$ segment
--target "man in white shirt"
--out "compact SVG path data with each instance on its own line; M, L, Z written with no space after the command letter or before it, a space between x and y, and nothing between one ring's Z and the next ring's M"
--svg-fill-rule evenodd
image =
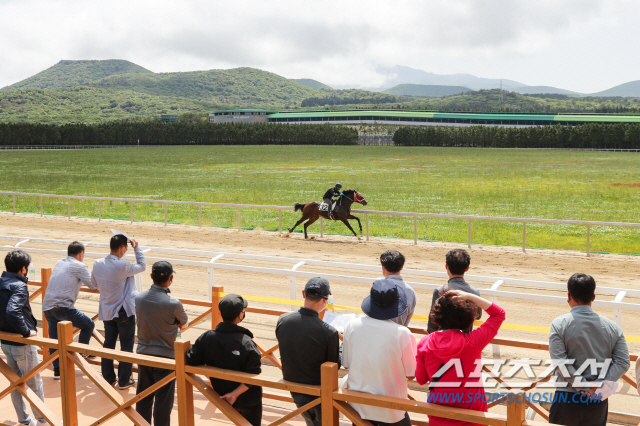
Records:
M134 276L146 269L144 255L136 240L132 239L129 241L125 235L114 235L110 241L111 253L104 258L94 261L91 279L100 292L99 307L99 319L104 322L105 334L104 348L114 349L119 336L121 351L133 352L135 337L135 298L137 294ZM135 381L131 378L132 370L132 363L119 362L117 382L112 359L102 358L101 367L103 377L114 386L118 385L120 389L125 389L135 385ZM135 265L121 258L126 254L128 240L134 249L136 260Z
M342 358L343 366L349 369L345 387L350 390L408 399L407 379L411 380L415 376L417 347L415 338L407 328L394 322L394 319L402 315L407 309L407 300L404 290L391 280L378 280L374 284L368 297L362 303L362 309L367 316L351 320L345 327ZM410 426L411 422L407 412L357 404L351 404L361 417L369 421L375 426Z
M85 251L84 245L77 240L68 245L68 256L56 263L49 281L42 305L42 309L49 328L49 337L57 340L57 323L63 321L71 321L73 326L81 330L78 339L79 343L89 344L95 325L92 319L74 307L82 284L94 290L96 286L92 283L88 267L83 263ZM53 360L54 373L54 379L60 380L59 359ZM49 348L51 354L57 349ZM84 356L88 358L95 358L92 356Z

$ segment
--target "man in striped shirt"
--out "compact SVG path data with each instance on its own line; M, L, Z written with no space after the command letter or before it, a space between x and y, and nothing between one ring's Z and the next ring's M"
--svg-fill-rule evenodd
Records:
M92 289L97 289L92 282L88 267L83 263L85 251L84 244L74 240L68 247L68 256L58 261L55 266L48 284L42 307L49 329L49 337L57 340L57 323L63 321L71 321L73 326L80 329L79 343L89 344L95 325L93 320L75 308L75 304L81 287L83 284ZM59 360L53 361L54 373L54 379L60 380ZM50 354L56 350L50 348ZM93 356L84 356L88 358L93 358Z

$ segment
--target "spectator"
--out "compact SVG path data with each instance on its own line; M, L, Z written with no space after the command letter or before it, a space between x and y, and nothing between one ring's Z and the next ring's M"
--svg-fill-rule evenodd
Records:
M380 257L383 275L384 278L376 280L374 286L379 282L387 283L390 285L394 284L403 290L406 297L406 302L407 308L404 313L397 317L390 319L395 323L407 327L414 313L416 304L416 294L412 287L404 282L400 274L403 268L405 262L405 258L400 252L393 250L386 250ZM380 284L384 286L385 284Z
M460 290L467 293L471 293L480 297L480 291L466 282L463 275L469 270L470 260L470 255L465 249L455 249L449 251L446 255L446 268L449 279L447 284L434 290L433 294L431 307L433 308L438 298L450 290ZM427 332L431 333L440 329L429 317ZM477 320L481 318L482 314L482 308L476 307L477 314L475 318ZM473 321L468 328L462 331L469 332L473 329Z
M404 291L395 281L386 279L375 282L368 297L362 302L362 309L367 316L353 319L345 327L342 359L344 367L350 369L345 386L350 390L400 398L408 399L407 379L412 380L415 375L416 361L416 340L408 328L395 322L407 311L407 297ZM375 426L410 426L411 422L407 412L372 406L352 403L353 407L363 419L370 421Z
M304 306L297 311L281 315L277 323L276 332L283 370L283 378L288 381L305 384L320 385L321 373L321 365L326 362L334 362L340 364L339 334L334 328L321 320L319 316L327 307L328 298L331 293L329 282L325 278L316 277L310 279L306 284L302 295L304 299ZM320 404L301 414L308 426L321 426L322 422ZM298 409L318 398L314 396L291 392L291 394Z
M77 240L68 245L68 256L56 263L49 281L42 305L42 309L49 328L49 338L58 339L57 324L62 321L70 321L74 327L80 329L79 343L89 344L95 325L93 320L74 307L81 287L83 284L95 291L96 287L92 282L88 267L83 263L85 252L85 246ZM57 359L53 361L54 373L54 379L60 380L59 360ZM86 358L95 358L94 356L82 354ZM52 353L57 350L51 347L48 352Z
M563 366L570 376L561 375L560 368L555 371L556 391L549 413L549 422L553 424L589 426L594 425L606 425L608 414L608 400L577 403L572 398L576 392L587 392L595 398L598 391L598 386L591 387L583 382L603 382L600 377L604 376L604 380L616 382L630 367L628 348L621 327L613 321L593 312L591 305L595 297L596 283L592 276L576 272L568 281L568 302L571 309L570 313L561 316L552 321L549 339L549 350L552 361L565 360L576 360ZM585 369L580 376L575 373L589 360L595 360L597 364ZM562 395L568 394L565 403Z
M216 326L215 330L209 330L201 335L187 353L187 365L204 365L256 374L261 373L261 354L253 340L253 335L249 330L238 325L245 317L245 312L248 302L237 294L228 294L222 298L219 304L219 308L223 321ZM262 417L262 387L242 384L237 382L219 379L210 378L212 387L221 397L229 403L253 426L260 426Z
M480 364L482 351L496 335L505 317L505 311L498 306L476 295L458 290L450 290L437 299L430 315L432 321L440 328L440 332L432 333L422 338L418 345L416 379L419 384L432 383L429 401L436 404L487 412L482 379L468 373L476 371ZM479 328L467 333L460 330L468 330L477 314L476 307L482 307L490 316ZM429 426L454 425L473 425L473 423L461 422L429 415ZM464 373L461 378L455 373L459 370L458 365ZM439 372L448 362L451 367ZM438 382L439 387L433 385Z
M138 323L138 340L137 353L175 359L174 345L178 332L189 320L181 302L177 299L170 296L169 287L173 281L175 271L170 263L166 261L158 261L152 267L151 277L153 284L150 289L137 295L135 301ZM169 426L171 413L174 403L175 379L136 403L136 410L150 425L153 411L153 426ZM138 364L138 381L136 394L139 394L171 374L173 370L159 368Z
M24 337L37 336L37 322L32 313L29 301L29 294L27 286L27 275L31 257L25 252L21 250L14 250L7 254L4 261L6 269L0 277L0 330L5 332L18 333ZM35 367L39 364L37 346L14 342L6 340L1 340L0 345L7 359L7 365L20 377ZM43 416L32 406L32 410L37 421L31 418L27 412L25 400L18 390L13 390L11 394L11 400L18 416L18 422L25 425L34 426L38 423L47 423ZM40 374L38 373L26 381L29 388L44 402L43 383Z
M136 265L122 259L127 250L127 237L119 234L113 236L110 241L110 247L111 253L104 258L94 261L91 280L97 287L100 293L99 306L99 319L104 322L105 335L104 348L114 350L119 336L121 351L133 352L135 337L135 298L137 294L134 275L143 272L146 268L144 256L136 240L128 240L135 251ZM101 367L103 377L114 386L119 385L119 389L124 389L134 386L135 382L132 377L132 363L120 362L118 366L117 382L112 359L102 358Z

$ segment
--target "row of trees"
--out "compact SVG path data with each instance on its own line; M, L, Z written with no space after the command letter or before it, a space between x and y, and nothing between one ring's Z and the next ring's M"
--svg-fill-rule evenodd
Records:
M560 125L519 128L513 128L493 126L448 127L442 126L400 127L395 133L393 139L395 145L406 146L474 147L515 148L563 148L586 149L640 149L640 124L588 124L577 126L564 126Z
M0 123L0 145L8 146L47 145L228 145L353 145L357 143L358 133L356 129L338 125L268 124L237 123L221 124L190 122L182 122L168 124L153 122L110 122L101 124L77 124L53 125L30 123Z

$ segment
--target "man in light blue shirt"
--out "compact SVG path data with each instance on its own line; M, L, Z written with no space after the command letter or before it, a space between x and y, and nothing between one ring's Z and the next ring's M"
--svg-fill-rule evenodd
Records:
M58 261L55 266L48 284L42 307L49 329L49 337L57 340L57 324L61 321L71 321L73 326L80 329L79 343L89 344L95 325L93 320L75 308L75 304L81 287L83 284L92 289L96 289L96 285L92 282L88 267L83 263L85 251L84 244L74 240L68 247L68 256ZM54 373L54 379L60 380L59 359L53 360ZM50 348L50 353L54 353L56 349ZM88 358L93 358L93 356L84 356Z
M591 307L595 294L596 283L592 276L578 273L571 276L568 282L568 302L571 309L570 313L558 317L551 324L549 343L550 356L556 365L561 364L555 372L556 389L549 415L549 422L554 424L587 426L591 425L606 426L608 413L608 400L600 401L594 400L601 391L597 386L589 386L595 382L601 385L603 381L617 382L630 367L629 353L622 328L613 321L594 312Z
M393 250L387 250L380 256L380 260L384 279L383 277L374 281L374 285L382 281L397 285L403 290L406 296L407 303L407 307L406 311L398 316L391 319L394 323L407 327L414 313L417 301L415 292L412 287L405 283L400 274L405 264L405 258L400 252Z
M110 245L111 253L104 258L94 261L91 279L100 292L99 307L99 319L104 322L105 334L104 348L114 349L119 336L121 351L133 352L135 337L135 298L137 294L134 276L144 271L146 267L144 256L136 240L132 239L128 241L134 249L136 260L135 265L121 258L126 254L128 238L123 235L115 235L111 238ZM126 389L136 384L132 377L132 363L119 362L117 382L112 359L102 358L101 367L103 377L114 386L118 385L120 389Z

